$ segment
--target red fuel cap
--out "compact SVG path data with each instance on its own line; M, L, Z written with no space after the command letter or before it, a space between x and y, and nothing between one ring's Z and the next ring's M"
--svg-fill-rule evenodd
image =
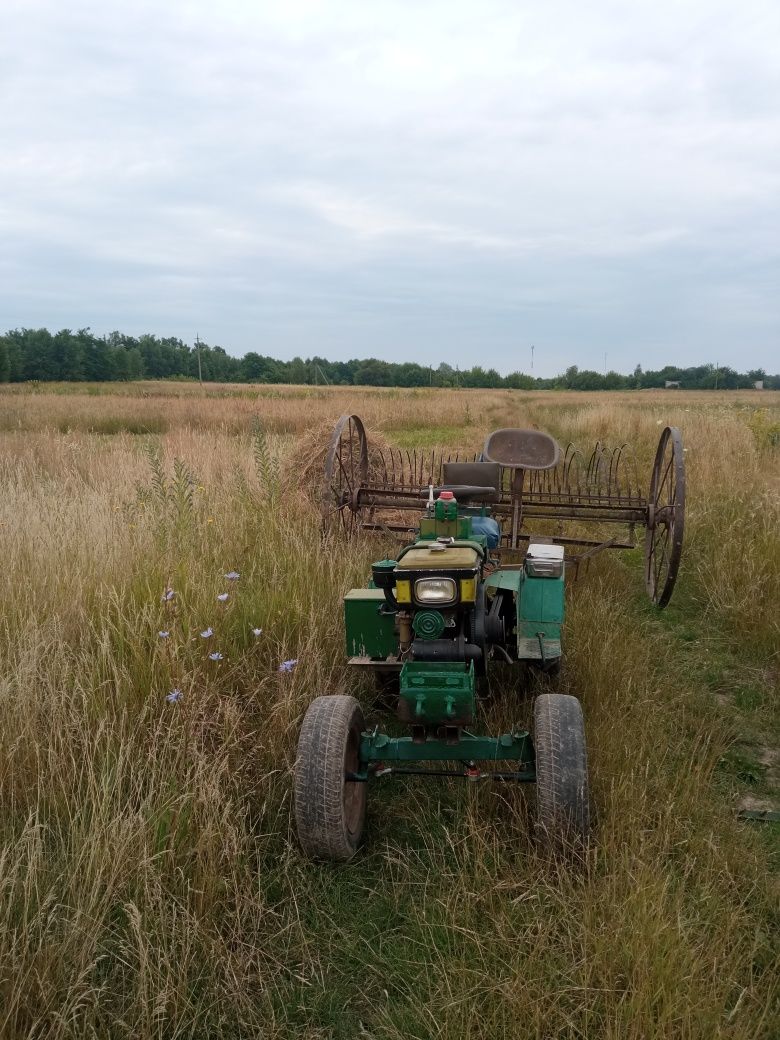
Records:
M440 492L439 498L442 500L450 500L454 499L454 493L451 491L445 490Z

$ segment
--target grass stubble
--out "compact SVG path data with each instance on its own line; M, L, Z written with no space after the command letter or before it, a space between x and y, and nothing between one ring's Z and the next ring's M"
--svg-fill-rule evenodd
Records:
M739 805L777 806L777 695L780 678L780 474L776 441L778 409L766 395L548 394L493 392L279 391L268 397L214 389L210 396L149 386L137 394L5 394L0 442L0 972L0 1037L36 1037L490 1038L772 1037L778 1035L777 826L738 820ZM388 547L375 541L323 544L309 492L290 478L302 464L298 434L345 409L367 415L391 442L438 444L443 427L472 449L492 426L533 424L581 443L630 441L646 484L658 432L667 421L683 427L688 467L688 518L682 576L669 610L659 616L643 598L640 551L600 559L570 590L563 688L583 698L588 734L597 835L584 872L550 860L533 844L533 792L452 782L377 784L370 795L367 849L347 868L309 864L297 851L290 819L291 770L301 716L316 693L353 691L373 716L371 687L346 671L342 648L341 596ZM507 669L494 671L485 722L498 727L528 720L530 708ZM84 419L87 396L104 426ZM253 414L270 433L252 438ZM163 432L142 433L153 417Z

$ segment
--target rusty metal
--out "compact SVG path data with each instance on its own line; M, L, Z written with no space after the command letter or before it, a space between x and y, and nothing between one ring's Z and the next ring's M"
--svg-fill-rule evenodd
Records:
M368 477L368 448L364 425L357 415L344 415L339 420L333 432L326 456L324 485L321 506L324 529L329 530L336 522L349 531L355 528L360 507L359 496L360 489L366 484Z
M671 597L678 572L682 549L686 484L682 438L679 429L668 427L663 430L658 446L652 473L647 509L645 545L645 576L648 595L659 608L665 607Z
M581 546L586 552L566 557L569 561L586 564L602 550L634 548L634 527L645 527L645 577L648 594L657 607L669 603L679 567L684 523L685 475L681 431L669 426L661 434L648 494L643 493L632 453L627 443L611 448L598 441L588 456L570 442L560 453L554 467L539 470L502 466L497 502L491 504L491 511L506 527L497 556L508 555L531 537L524 528L539 522L560 526L552 540L567 546ZM445 463L482 461L480 455L470 453L369 448L363 423L356 415L341 416L327 449L322 507L324 527L331 528L336 520L348 532L358 529L403 535L416 528L418 515L425 506L429 485L442 486ZM625 536L578 537L576 532L564 536L562 524L621 525L628 529Z

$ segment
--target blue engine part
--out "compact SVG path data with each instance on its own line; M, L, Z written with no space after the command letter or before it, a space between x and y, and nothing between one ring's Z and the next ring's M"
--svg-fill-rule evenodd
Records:
M500 539L500 528L498 522L492 517L472 517L472 530L475 535L481 535L485 537L488 549L494 549L498 547Z

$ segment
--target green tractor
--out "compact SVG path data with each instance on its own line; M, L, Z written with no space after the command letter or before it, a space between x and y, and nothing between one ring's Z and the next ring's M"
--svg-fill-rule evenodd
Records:
M608 548L634 548L636 526L645 527L645 577L649 595L658 608L667 605L677 576L683 538L685 479L680 431L668 426L661 435L647 497L641 493L626 445L607 452L599 443L587 460L570 445L563 452L552 437L538 430L502 429L489 435L480 457L463 460L390 451L370 453L363 425L358 416L343 416L336 427L326 456L323 516L326 528L367 529L409 539L394 558L375 562L366 587L349 591L343 600L349 665L397 679L397 717L408 732L398 737L366 727L360 703L349 695L318 696L307 709L300 734L295 771L295 812L300 845L311 858L347 862L363 840L368 784L377 778L404 775L458 777L535 783L538 832L552 845L560 849L585 846L590 828L587 757L582 709L577 698L563 693L539 692L533 704L533 733L521 729L493 736L474 732L478 714L478 684L495 660L547 675L553 686L560 670L567 566L576 574L597 553ZM572 535L560 533L566 520L577 525ZM583 525L594 525L596 537L582 536ZM532 534L529 525L554 533Z

